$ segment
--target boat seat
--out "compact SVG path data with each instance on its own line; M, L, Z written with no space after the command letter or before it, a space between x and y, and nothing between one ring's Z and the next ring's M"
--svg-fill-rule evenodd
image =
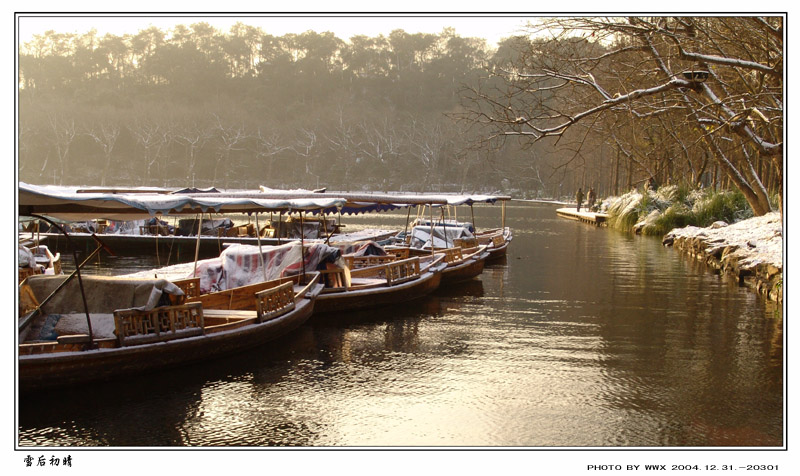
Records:
M257 311L253 310L231 310L209 309L204 309L203 313L205 317L214 318L224 318L247 319L251 319L257 317Z
M88 340L89 331L85 313L60 314L55 326L55 332L60 337L74 335L86 335ZM116 338L114 318L113 314L109 313L98 313L96 314L90 314L92 329L92 334L94 338Z
M387 280L378 278L359 278L351 278L351 288L356 288L361 289L379 287L387 285Z

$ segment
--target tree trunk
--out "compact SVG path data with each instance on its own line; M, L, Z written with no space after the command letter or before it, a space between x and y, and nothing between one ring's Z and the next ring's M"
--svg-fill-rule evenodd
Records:
M628 165L627 186L627 190L630 191L633 187L633 162L632 158L629 158Z
M719 164L726 173L728 182L728 189L731 183L742 192L753 211L754 215L761 216L771 211L771 206L763 186L757 187L753 187L739 171L724 155L718 148L715 155Z

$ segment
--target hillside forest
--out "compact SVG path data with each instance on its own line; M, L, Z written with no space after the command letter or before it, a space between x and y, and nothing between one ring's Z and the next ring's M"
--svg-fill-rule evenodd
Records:
M534 19L527 35L510 36L491 48L483 38L462 37L451 27L436 34L408 33L399 28L385 35L339 38L329 32L276 35L241 22L224 32L202 22L163 30L152 27L127 35L46 32L20 45L18 60L18 179L35 184L247 188L328 188L334 190L449 192L501 192L524 198L560 198L572 196L578 187L594 187L601 196L624 192L649 182L741 191L756 214L764 214L781 201L783 174L783 25L781 17L698 17L570 18Z

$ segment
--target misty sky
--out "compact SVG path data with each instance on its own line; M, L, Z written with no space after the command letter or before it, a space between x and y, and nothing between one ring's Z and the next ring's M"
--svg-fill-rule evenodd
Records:
M199 22L207 22L222 31L228 31L233 24L240 21L245 24L260 27L267 33L278 36L290 33L300 33L310 30L318 32L331 31L341 39L346 40L355 35L377 36L381 34L388 35L392 30L402 29L409 33L440 33L446 27L453 27L460 36L485 38L492 47L501 39L519 33L528 21L535 21L536 17L510 14L504 16L487 14L479 16L470 16L463 14L450 14L434 16L430 14L418 15L407 14L397 15L374 14L364 15L299 14L279 16L271 15L190 15L134 15L104 15L22 15L18 17L20 42L25 43L35 35L50 30L65 33L85 33L94 28L101 35L108 33L119 35L134 33L152 26L166 31L179 24L188 25Z

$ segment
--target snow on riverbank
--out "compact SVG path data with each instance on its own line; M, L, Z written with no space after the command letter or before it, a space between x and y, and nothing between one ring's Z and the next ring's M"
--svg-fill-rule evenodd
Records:
M665 241L668 237L675 238L701 238L712 247L722 247L734 246L738 248L734 253L740 256L740 266L748 268L763 263L782 269L783 265L783 247L782 226L780 214L773 212L762 216L751 218L726 226L713 225L707 228L703 228L692 226L673 230L665 236Z
M673 230L663 238L664 245L671 245L719 270L724 273L737 277L740 283L746 284L768 299L781 302L783 298L783 234L780 213L771 213L763 216L751 218L727 225L723 222L718 222L707 228L691 226Z

